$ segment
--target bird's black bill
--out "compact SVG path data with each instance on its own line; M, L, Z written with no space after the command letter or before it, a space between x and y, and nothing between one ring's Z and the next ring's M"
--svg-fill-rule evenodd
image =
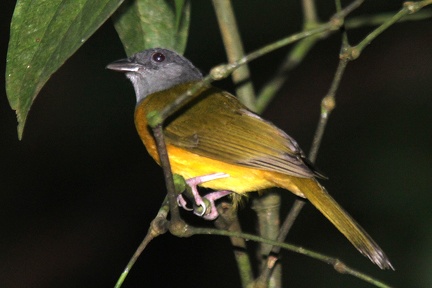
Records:
M139 64L132 62L128 59L121 59L111 63L106 66L106 69L108 69L121 72L132 72L137 71L143 66Z

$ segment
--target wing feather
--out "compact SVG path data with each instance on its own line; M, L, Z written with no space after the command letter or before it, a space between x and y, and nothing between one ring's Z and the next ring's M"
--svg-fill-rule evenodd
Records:
M203 156L233 164L278 172L299 177L311 177L319 175L305 160L304 154L294 139L271 123L250 111L231 94L213 87L208 87L202 91L189 103L170 118L165 128L166 140L172 145L184 148L189 151ZM169 97L173 99L182 92L177 90L175 95L166 95L166 93L156 93L148 97L151 99L146 99L149 111L160 108L161 103L168 103L165 101L161 101L160 97ZM185 91L191 84L180 87Z

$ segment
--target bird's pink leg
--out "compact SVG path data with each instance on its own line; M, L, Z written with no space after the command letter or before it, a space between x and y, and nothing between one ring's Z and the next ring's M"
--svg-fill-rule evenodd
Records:
M205 175L192 178L186 180L186 182L191 189L192 194L194 199L194 209L187 207L187 203L182 194L179 195L177 199L178 205L185 209L189 211L193 210L195 214L202 217L207 220L213 220L218 217L217 209L214 202L219 199L223 197L232 193L233 192L227 190L219 191L212 192L202 197L199 194L197 186L203 183L213 180L229 177L229 175L225 173L215 173L213 174Z

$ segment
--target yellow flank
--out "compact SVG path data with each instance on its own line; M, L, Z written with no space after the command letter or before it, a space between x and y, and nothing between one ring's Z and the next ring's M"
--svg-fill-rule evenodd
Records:
M194 177L223 172L229 175L230 177L213 180L202 184L201 186L217 190L224 190L228 189L234 192L241 194L248 192L274 187L276 185L263 175L267 173L262 170L230 164L204 157L198 155L170 145L167 148L170 161L173 172L182 176L186 179Z

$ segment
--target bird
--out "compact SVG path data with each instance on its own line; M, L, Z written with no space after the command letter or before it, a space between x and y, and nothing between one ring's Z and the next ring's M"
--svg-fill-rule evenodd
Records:
M231 193L235 195L245 195L250 192L276 187L288 190L298 196L306 199L322 213L352 244L361 253L382 269L394 269L386 254L368 234L330 195L317 179L325 177L308 160L296 141L286 133L270 122L248 109L233 94L209 84L201 87L187 104L166 119L163 130L170 164L173 173L181 175L192 188L197 204L205 205L195 185L216 191L207 198L214 209L214 200ZM111 63L105 68L124 73L133 85L136 97L135 126L142 141L148 152L160 166L160 161L154 137L147 121L147 114L153 111L160 111L203 79L202 73L187 58L172 50L161 48L151 48ZM185 200L179 195L178 204L186 208ZM217 217L217 212L213 211L208 220ZM242 197L232 197L237 200Z

